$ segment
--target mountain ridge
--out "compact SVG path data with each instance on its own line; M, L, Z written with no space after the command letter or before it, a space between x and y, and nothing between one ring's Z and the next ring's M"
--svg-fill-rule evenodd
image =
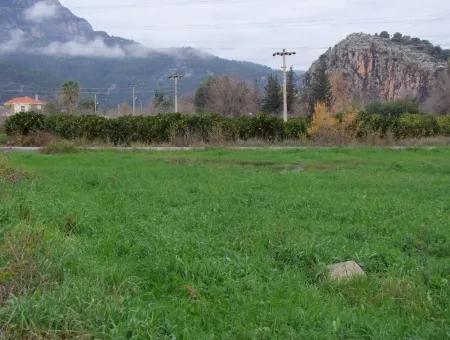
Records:
M192 93L204 79L211 75L223 75L237 76L252 81L261 81L272 71L269 67L249 62L223 59L192 48L155 49L146 47L132 40L113 36L101 31L95 31L86 19L77 17L57 0L0 0L0 74L2 81L0 88L0 100L4 101L12 95L33 94L35 92L49 98L56 93L46 94L43 88L57 88L65 80L72 79L80 82L83 87L101 89L105 92L103 96L104 104L111 107L124 101L130 101L130 84L140 85L143 100L148 101L157 88L169 91L168 75L175 70L183 73L185 77L180 85L180 93Z

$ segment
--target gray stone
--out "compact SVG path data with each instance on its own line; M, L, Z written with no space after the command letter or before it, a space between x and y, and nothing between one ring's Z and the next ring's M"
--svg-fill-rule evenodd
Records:
M327 267L328 271L328 275L329 279L338 281L346 279L351 279L351 278L364 276L365 274L364 270L359 266L359 264L354 261L349 261L347 262L339 263L331 265Z
M410 45L401 44L376 36L360 33L356 33L349 36L334 47L329 49L324 55L327 71L330 76L337 74L342 75L340 89L350 102L363 100L367 102L376 99L387 101L408 97L423 101L427 98L430 92L437 84L439 78L438 71L448 69L447 62L436 58ZM319 67L319 62L315 62L309 71L311 75Z

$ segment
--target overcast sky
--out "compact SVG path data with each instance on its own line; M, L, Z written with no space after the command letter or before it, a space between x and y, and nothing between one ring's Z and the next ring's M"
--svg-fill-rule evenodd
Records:
M399 31L405 34L429 40L444 47L450 48L450 0L263 0L94 0L60 0L62 4L70 8L75 14L88 20L96 30L103 30L111 34L135 40L147 46L157 48L190 46L200 48L216 55L232 59L252 61L279 68L280 60L272 57L272 53L284 47L298 52L297 56L289 58L289 64L298 69L306 69L328 46L332 46L349 34L355 32L373 33L387 30L393 33Z

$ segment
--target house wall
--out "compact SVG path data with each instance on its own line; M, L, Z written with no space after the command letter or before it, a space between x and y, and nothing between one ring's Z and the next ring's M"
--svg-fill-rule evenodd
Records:
M18 103L13 105L13 111L14 115L16 113L23 112L27 112L31 111L31 105L27 104L22 104Z
M18 104L14 104L11 108L11 113L14 114L22 112L37 111L41 111L42 109L42 105L38 105L24 104L16 103Z

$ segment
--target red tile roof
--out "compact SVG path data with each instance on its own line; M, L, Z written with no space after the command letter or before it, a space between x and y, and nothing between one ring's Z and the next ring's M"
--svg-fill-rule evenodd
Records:
M29 97L17 97L19 98L14 98L6 102L4 105L24 104L37 105L45 105L46 103L46 102L41 100L37 100L33 98Z

